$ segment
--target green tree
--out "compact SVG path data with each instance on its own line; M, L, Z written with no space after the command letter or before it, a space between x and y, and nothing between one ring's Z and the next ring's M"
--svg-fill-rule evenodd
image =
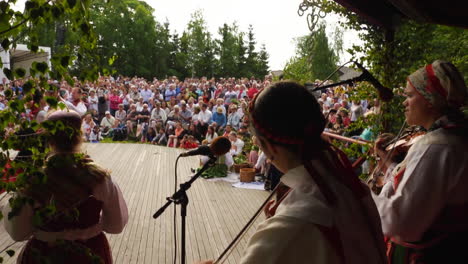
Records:
M302 83L318 79L324 80L326 78L336 69L339 58L333 47L334 46L339 50L342 46L342 39L339 33L335 35L335 39L340 43L334 45L330 43L326 34L326 28L324 24L318 26L317 30L306 36L300 37L296 39L296 54L286 65L284 71L284 78L295 80ZM336 74L330 78L334 80L338 79Z
M191 15L191 19L188 24L187 28L186 35L188 41L187 60L187 65L189 72L191 76L209 76L211 72L212 65L207 65L212 62L214 57L214 51L209 50L215 47L214 46L211 37L207 29L206 22L201 11L197 10ZM204 58L204 55L213 56L209 58Z
M268 67L268 62L269 56L266 50L266 46L263 43L259 53L258 58L256 65L256 69L255 76L258 78L262 78L266 75L268 74L269 66Z
M184 80L183 79L188 76L188 72L186 66L186 60L187 56L185 51L188 49L183 47L182 38L179 38L178 34L174 33L171 37L170 46L170 57L168 75L172 76L176 76L180 79ZM185 42L185 46L187 46L186 44Z
M169 73L172 65L171 59L171 55L176 53L174 45L171 41L171 36L169 27L169 23L167 20L162 26L157 22L155 31L156 29L155 43L149 47L152 52L150 51L154 57L153 61L153 65L154 69L153 76L160 78L165 78Z
M238 71L238 65L236 59L237 55L237 45L238 45L236 36L237 34L237 29L236 23L231 26L225 23L222 27L219 28L218 32L220 36L220 39L216 40L217 46L217 52L219 59L219 68L216 76L226 77L231 76Z
M237 35L236 43L237 51L236 57L237 71L233 73L233 76L238 77L243 77L247 76L248 73L246 67L247 67L246 62L246 55L247 47L245 46L244 39L244 34L245 33L241 32Z
M249 76L254 76L256 73L256 66L258 58L258 52L256 52L256 42L253 30L253 26L249 24L248 33L248 39L246 65L245 64L246 72L246 76L251 77Z
M133 0L113 1L105 2L102 0L95 0L91 10L92 18L99 41L99 46L98 53L105 61L114 57L116 58L113 65L114 69L119 73L128 76L139 76L150 78L155 75L165 74L166 69L164 68L167 58L163 52L167 44L167 26L161 26L156 23L152 14L154 10L146 3L142 1ZM157 25L159 30L156 32Z
M310 68L310 65L307 58L305 57L300 57L296 56L292 58L286 63L286 64L283 71L284 79L293 80L303 84L306 82L313 80L312 75Z
M312 75L315 79L319 79L324 80L335 70L337 66L338 58L332 47L329 42L325 31L326 27L323 23L318 27L317 31L312 33L311 40L311 48L310 55L311 69ZM335 75L330 78L336 81L337 75Z

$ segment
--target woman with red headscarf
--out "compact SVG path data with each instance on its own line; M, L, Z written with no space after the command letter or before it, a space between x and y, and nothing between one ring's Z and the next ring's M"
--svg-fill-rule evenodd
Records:
M373 197L380 213L384 233L387 237L388 257L390 263L465 263L468 259L468 255L466 238L468 234L468 136L467 121L460 108L466 107L468 91L462 76L451 63L438 60L421 68L409 76L405 90L406 98L404 102L406 122L410 125L423 126L428 132L410 148L405 158L392 172L391 181L387 182L379 196ZM381 157L386 161L391 158Z

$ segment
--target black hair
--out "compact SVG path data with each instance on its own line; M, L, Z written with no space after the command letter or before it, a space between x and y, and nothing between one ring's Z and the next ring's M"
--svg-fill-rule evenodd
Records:
M322 142L320 136L324 129L326 120L322 113L320 106L315 98L304 86L294 82L288 81L280 81L262 90L255 101L251 115L254 124L255 134L262 136L268 139L273 143L288 146L292 151L297 150L301 144L288 144L275 139L276 138L283 139L281 138L295 139L300 141L315 142Z

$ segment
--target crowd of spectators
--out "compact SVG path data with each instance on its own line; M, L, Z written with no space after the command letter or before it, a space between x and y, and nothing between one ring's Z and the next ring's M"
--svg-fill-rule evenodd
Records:
M253 166L259 167L258 163L265 162L255 150L251 156L252 140L248 132L248 116L246 112L250 101L258 91L272 83L271 76L266 76L263 80L243 78L239 79L231 78L210 79L204 78L188 78L182 81L172 77L162 80L155 79L151 81L141 78L101 76L94 82L81 82L76 79L73 86L64 81L60 82L51 80L49 84L57 86L56 94L45 94L55 96L69 108L79 113L83 119L82 131L84 140L90 142L98 142L106 138L110 141L132 141L186 149L195 148L202 144L208 144L219 135L231 139L232 149L230 153L233 157L244 155L249 163ZM378 101L350 101L346 87L338 87L315 94L328 121L326 131L338 134L352 136L346 128L361 117L367 114L380 112ZM8 106L5 97L5 91L10 89L16 97L22 97L23 80L8 82L4 80L0 85L0 111ZM39 122L44 120L48 107L44 97L41 97L27 107L28 111L26 118L35 119ZM354 136L368 137L363 131L355 131Z

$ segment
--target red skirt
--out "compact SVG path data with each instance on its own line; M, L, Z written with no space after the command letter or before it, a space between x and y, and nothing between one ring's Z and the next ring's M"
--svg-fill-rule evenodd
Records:
M85 241L80 240L74 241L57 242L51 243L41 241L34 238L29 241L23 249L18 259L18 263L25 264L29 264L44 263L44 259L47 263L56 264L54 263L81 264L93 263L112 264L112 257L108 241L105 235L102 232L96 236ZM100 258L99 262L95 261L96 258Z

